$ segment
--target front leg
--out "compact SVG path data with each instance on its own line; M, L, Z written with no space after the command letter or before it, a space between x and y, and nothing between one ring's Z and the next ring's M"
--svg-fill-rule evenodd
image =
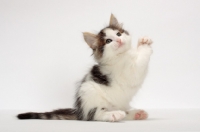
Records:
M137 53L136 65L140 67L142 67L140 66L144 67L148 64L150 57L150 56L152 53L152 47L151 49L152 40L150 38L146 37L143 37L138 40Z

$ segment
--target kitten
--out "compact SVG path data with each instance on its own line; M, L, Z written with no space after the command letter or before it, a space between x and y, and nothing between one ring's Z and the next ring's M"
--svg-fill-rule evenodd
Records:
M85 32L83 34L84 39L88 45L93 51L94 58L98 64L93 66L89 73L85 77L82 82L76 94L76 99L75 103L74 108L63 109L57 110L51 112L39 113L34 113L32 112L20 114L17 117L20 119L47 119L70 120L76 120L99 121L104 121L115 122L123 120L139 120L147 118L148 114L143 110L132 109L129 104L133 97L141 86L146 75L148 65L152 51L151 47L152 41L150 38L146 37L140 38L136 49L131 48L131 38L128 32L122 28L122 25L118 21L113 14L111 14L109 26L101 30L98 34L94 34Z

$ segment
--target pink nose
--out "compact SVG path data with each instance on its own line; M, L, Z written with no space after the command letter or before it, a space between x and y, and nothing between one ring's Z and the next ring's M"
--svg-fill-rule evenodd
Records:
M121 39L117 39L117 42L121 44L121 42L122 44Z

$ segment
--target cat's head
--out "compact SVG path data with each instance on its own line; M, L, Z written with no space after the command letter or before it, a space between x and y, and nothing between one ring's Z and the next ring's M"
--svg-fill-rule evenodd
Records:
M131 43L131 37L130 37L128 32L122 28L122 24L120 24L113 14L111 14L109 26L106 27L101 30L100 31L98 34L94 34L86 32L83 33L84 38L86 42L93 51L94 56L97 62L99 62L112 59L114 57L125 52L129 49L130 49Z

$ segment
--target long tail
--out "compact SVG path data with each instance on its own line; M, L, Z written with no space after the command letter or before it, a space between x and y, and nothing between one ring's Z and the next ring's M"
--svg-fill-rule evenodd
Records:
M54 120L77 120L77 118L76 109L72 109L71 108L67 109L63 109L55 110L51 112L47 112L41 113L31 112L19 114L17 115L18 119L39 119Z

